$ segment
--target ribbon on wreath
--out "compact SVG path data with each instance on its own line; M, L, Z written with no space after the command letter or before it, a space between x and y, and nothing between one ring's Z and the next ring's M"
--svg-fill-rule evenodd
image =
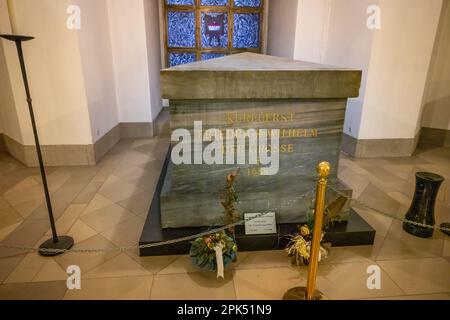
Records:
M221 242L219 242L214 248L215 253L216 257L217 271L217 278L224 278L224 271L223 252L224 244Z

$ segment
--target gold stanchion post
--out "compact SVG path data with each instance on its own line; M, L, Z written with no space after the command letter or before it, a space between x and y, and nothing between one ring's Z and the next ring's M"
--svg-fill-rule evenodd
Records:
M315 211L313 235L310 254L307 283L307 287L299 287L293 288L287 291L282 300L319 300L324 299L324 295L320 291L316 290L316 282L318 266L323 223L325 204L325 199L327 180L330 170L330 164L327 162L322 162L317 167L317 172L320 178L317 184L316 192Z

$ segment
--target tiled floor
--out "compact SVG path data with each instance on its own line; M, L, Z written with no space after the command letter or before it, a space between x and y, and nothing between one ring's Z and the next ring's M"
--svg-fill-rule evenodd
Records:
M280 299L288 288L306 284L306 268L293 267L283 251L239 253L238 261L227 270L225 279L217 280L214 274L199 272L191 264L188 256L139 257L136 249L123 251L114 250L98 253L69 253L53 258L46 258L21 250L0 248L0 299ZM162 138L149 139L123 140L95 167L68 167L48 168L49 178L58 230L75 238L77 249L97 249L132 246L138 241L162 165L168 142ZM419 239L403 232L400 222L363 208L357 208L360 213L377 231L375 246L332 248L330 255L319 267L318 286L330 299L450 299L450 238L437 231L431 239ZM427 150L419 150L413 158L361 159L357 161L342 155L339 171L340 178L354 189L354 197L371 206L401 217L409 205L414 189L414 171L434 171L450 179L450 149L438 148ZM36 246L49 237L49 228L38 170L25 167L5 154L0 154L0 240L3 245ZM441 187L436 208L436 222L450 221L450 185L447 180ZM82 290L68 290L66 267L77 264L82 270ZM367 267L377 264L381 269L381 290L367 289Z

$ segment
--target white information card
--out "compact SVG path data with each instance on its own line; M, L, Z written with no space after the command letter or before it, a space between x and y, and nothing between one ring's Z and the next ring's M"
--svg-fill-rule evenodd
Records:
M256 216L261 215L261 213L244 213L245 225L245 235L251 235L272 234L277 233L276 221L276 217L275 212L269 212L264 215L260 217L250 220Z

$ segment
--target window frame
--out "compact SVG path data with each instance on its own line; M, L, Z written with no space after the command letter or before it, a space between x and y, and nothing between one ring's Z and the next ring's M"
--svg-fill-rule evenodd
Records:
M228 6L201 6L201 0L194 0L194 5L168 5L166 0L161 0L163 9L163 21L164 59L165 67L170 67L170 61L169 57L171 52L188 53L195 53L196 57L196 61L201 61L201 57L202 53L214 53L227 55L244 52L262 53L264 46L264 38L265 2L268 0L261 0L260 7L240 7L234 6L234 0L228 0ZM168 20L167 15L168 11L194 12L195 22L195 47L179 47L173 48L168 46ZM201 30L202 24L201 17L203 12L226 13L228 16L228 43L227 47L221 48L202 48ZM260 17L259 26L259 47L255 48L233 48L234 22L234 13L258 13Z

